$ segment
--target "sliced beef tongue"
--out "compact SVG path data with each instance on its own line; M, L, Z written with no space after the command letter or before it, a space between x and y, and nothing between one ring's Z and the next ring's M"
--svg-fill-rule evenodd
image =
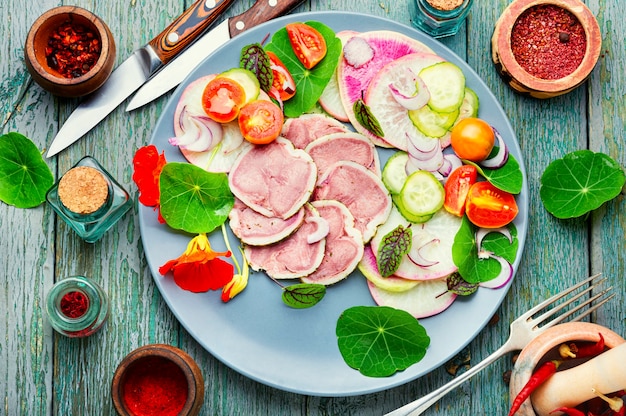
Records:
M392 204L391 198L381 179L375 174L361 165L351 161L341 161L332 165L327 169L316 188L313 195L313 200L336 200L344 204L355 218L356 226L362 234L364 242L368 242L374 235L378 226L385 222L391 210Z
M281 135L292 142L296 148L303 149L311 142L316 139L329 134L348 131L347 127L342 123L331 117L321 114L306 114L299 117L287 119L282 130Z
M348 132L342 132L340 133L333 133L319 138L310 143L305 150L313 159L318 169L318 182L326 170L335 163L344 160L348 160L353 161L367 168L380 177L380 164L378 154L374 145L369 139L360 133Z
M335 283L347 277L357 266L363 255L364 247L361 232L355 228L354 218L346 206L337 201L312 201L313 206L317 209L322 218L326 220L329 226L329 232L326 238L326 244L324 257L319 267L312 273L300 279L306 283L317 283L327 285Z
M234 234L239 238L242 243L252 245L266 245L278 242L289 236L299 228L303 221L305 214L304 207L300 209L297 213L287 219L283 219L275 217L267 217L255 211L249 207L236 197L234 206L229 215L229 225Z
M271 277L275 279L295 279L309 275L319 267L323 259L326 245L326 238L315 238L316 242L310 243L310 236L317 235L320 224L318 211L310 204L306 204L304 208L305 212L305 217L304 221L297 231L288 238L272 245L260 246L245 246L244 251L251 267L256 271L263 270Z
M283 138L279 138L272 143L265 145L253 146L242 154L235 163L229 175L229 185L234 195L250 208L267 217L274 217L286 219L297 213L305 203L309 200L317 179L317 169L311 157L303 150L294 148L291 142Z

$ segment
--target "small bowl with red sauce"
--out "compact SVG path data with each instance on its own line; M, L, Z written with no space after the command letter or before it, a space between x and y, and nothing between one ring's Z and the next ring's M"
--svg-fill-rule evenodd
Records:
M586 5L579 0L514 0L503 12L496 24L492 38L492 58L497 70L503 79L514 91L541 99L549 98L568 93L578 87L589 77L599 58L602 45L600 28L595 17Z
M166 344L150 344L141 347L128 354L118 366L113 377L111 391L114 408L120 416L195 416L199 414L204 400L204 380L200 369L192 357L180 349Z
M47 11L34 22L27 36L24 47L25 64L33 79L44 89L55 95L65 97L80 97L93 92L105 83L113 69L116 55L116 48L112 33L106 23L93 13L77 6L60 6Z

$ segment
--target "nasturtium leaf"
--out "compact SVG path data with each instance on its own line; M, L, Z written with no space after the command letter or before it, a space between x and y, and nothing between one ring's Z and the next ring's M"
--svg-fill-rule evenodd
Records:
M501 168L492 169L483 167L478 164L469 161L465 161L466 163L474 165L477 169L479 173L495 186L504 191L514 194L518 194L521 192L523 183L523 175L518 162L512 154L509 154L507 161Z
M340 352L344 360L349 366L358 370L365 376L374 377L387 377L398 371L402 371L423 359L430 344L430 339L425 329L415 318L405 311L383 306L355 306L344 311L337 321L336 332Z
M44 161L40 151L31 140L19 133L11 132L0 136L0 200L18 208L33 208L44 202L47 191L52 187L54 180L51 170Z
M243 48L240 55L240 67L250 71L256 75L259 81L260 87L264 92L269 92L272 86L273 80L273 74L269 57L263 48L258 42L254 44L248 45Z
M410 251L412 243L412 231L410 226L406 228L400 225L384 236L381 244L378 250L377 261L378 269L382 277L387 277L395 273L398 269L404 255L405 255Z
M556 217L563 219L580 217L598 208L603 204L619 195L626 180L623 168L608 155L587 150L580 150L567 154L564 158L556 160L549 164L541 177L540 196L546 210Z
M223 173L212 173L188 163L170 162L165 165L161 173L159 182L160 192L160 213L170 227L188 232L193 234L208 233L221 226L225 221L234 204L234 197L229 188L227 175Z
M302 309L311 307L317 304L325 296L326 290L326 286L319 284L313 284L301 283L288 286L283 289L282 299L285 304L293 308Z
M371 133L375 135L380 137L384 137L384 133L378 121L374 115L369 108L362 99L359 99L353 103L353 111L358 122L366 129Z
M288 117L297 117L314 108L330 79L334 75L342 50L342 45L340 39L336 37L334 31L322 23L314 21L309 21L305 23L320 32L326 41L327 51L326 56L313 69L306 69L296 56L289 40L287 30L283 28L274 33L270 43L265 46L266 50L274 52L290 72L296 84L296 94L290 99L284 102L284 114Z
M464 217L460 228L455 237L452 249L452 256L454 263L458 268L458 272L464 280L471 284L475 284L491 280L498 276L501 270L501 266L497 260L490 258L482 259L478 257L478 249L475 238L476 228L466 217ZM490 252L503 258L512 264L515 260L517 254L519 242L517 236L517 230L514 224L510 223L508 226L513 242L510 244L508 238L502 234L497 232L493 232L486 235L482 241L482 249Z
M479 284L475 283L470 283L464 280L461 275L457 272L458 273L452 273L446 280L447 286L449 291L458 295L463 296L468 296L476 292L479 288Z

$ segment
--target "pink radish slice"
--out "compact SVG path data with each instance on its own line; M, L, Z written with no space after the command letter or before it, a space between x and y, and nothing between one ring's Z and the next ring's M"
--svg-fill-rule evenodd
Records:
M369 282L370 282L381 289L392 292L403 292L414 288L419 282L415 280L410 280L398 277L394 275L386 277L381 276L378 270L376 257L375 256L370 245L365 245L363 256L358 266L359 269Z
M443 58L431 53L413 53L399 58L387 64L372 78L365 95L365 103L369 106L372 113L377 119L384 134L383 140L398 149L407 150L407 135L414 137L425 136L413 123L409 117L408 110L395 99L388 85L393 84L405 85L411 81L407 80L413 77L424 68L443 61ZM368 132L371 139L372 134Z
M321 106L329 115L342 122L349 122L348 116L342 102L338 86L338 72L336 70L334 75L330 79L328 84L320 97L319 102ZM336 35L341 41L343 45L354 35L358 34L359 32L347 30L336 33Z
M377 305L382 306L387 306L406 311L417 319L429 317L440 313L449 307L456 300L457 295L448 291L446 277L439 279L419 282L415 287L407 291L401 292L392 292L379 288L368 280L368 287L373 298Z

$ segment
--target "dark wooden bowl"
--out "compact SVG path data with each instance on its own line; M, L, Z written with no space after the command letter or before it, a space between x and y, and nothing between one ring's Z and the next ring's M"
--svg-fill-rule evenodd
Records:
M74 6L62 6L49 10L36 20L29 31L24 48L24 55L27 68L33 78L41 87L55 95L66 97L77 97L89 94L101 86L108 78L112 71L116 55L116 46L111 32L107 25L96 15L82 8ZM75 78L65 78L55 69L49 66L44 52L52 32L56 30L60 25L67 22L79 24L93 31L101 42L101 52L98 60L88 72Z

